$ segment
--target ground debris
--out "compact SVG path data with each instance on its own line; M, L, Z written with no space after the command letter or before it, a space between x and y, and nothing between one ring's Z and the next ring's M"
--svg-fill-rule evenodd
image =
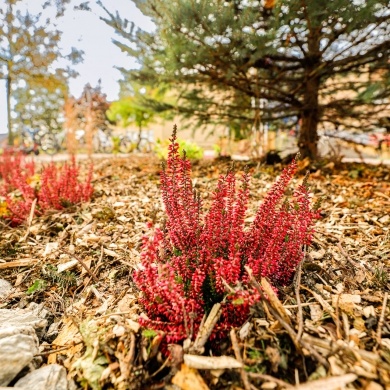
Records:
M130 274L138 265L143 235L148 232L147 223L159 224L163 216L163 207L159 192L160 162L151 157L133 156L129 158L113 158L95 164L94 182L95 192L91 203L35 218L28 225L14 228L1 224L0 261L1 278L11 283L12 287L6 296L0 296L0 308L24 308L31 302L42 303L49 312L50 322L58 322L58 335L47 347L46 362L61 364L82 388L103 389L214 389L263 388L329 389L344 388L376 390L390 388L390 314L389 307L390 233L389 208L390 172L385 166L370 167L360 164L316 167L309 180L315 200L321 199L322 218L317 224L313 245L307 251L304 262L294 282L275 295L266 280L258 282L270 297L268 303L256 305L248 322L214 350L216 356L189 355L180 345L169 345L170 355L159 351L164 334L140 328L138 321L143 309L138 305L138 292ZM280 172L281 166L266 167L257 162L246 162L251 175L251 206L254 211L274 179ZM217 163L203 162L194 167L194 186L201 194L206 187L214 187L219 175L226 172L230 163L222 161ZM243 171L245 163L237 162L235 170ZM206 348L206 353L214 352L211 342ZM358 179L349 173L356 170L360 172ZM251 221L251 215L247 215L247 224ZM205 204L211 200L204 197Z

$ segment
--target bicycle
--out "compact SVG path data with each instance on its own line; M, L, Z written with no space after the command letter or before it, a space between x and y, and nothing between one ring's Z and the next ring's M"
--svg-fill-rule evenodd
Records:
M20 131L19 136L20 134L21 143L18 149L18 150L24 154L28 154L33 153L36 155L40 154L39 153L39 149L40 145L39 140L39 135L40 129L32 129L26 126L23 126Z
M46 153L50 155L53 155L61 151L66 149L67 130L63 128L63 130L57 133L53 133L46 131L40 133L39 141L41 149ZM84 130L75 130L75 139L79 144L83 142Z
M111 133L110 131L108 135L102 130L98 128L94 135L93 142L92 140L93 146L93 148L95 152L106 153L110 153L113 151L114 147L114 143L112 139Z
M142 153L149 153L153 151L154 144L153 139L153 131L142 131L142 130L137 133L132 132L128 131L123 135L119 135L120 140L119 143L119 153L131 153L135 151Z
M53 155L61 151L66 149L66 142L68 131L65 129L60 132L55 134L48 132L42 133L40 139L41 149L49 155ZM106 134L103 130L97 129L94 135L92 143L94 152L111 153L113 149L113 143L110 136ZM85 134L85 129L79 129L75 131L75 140L78 145L83 147L86 145Z

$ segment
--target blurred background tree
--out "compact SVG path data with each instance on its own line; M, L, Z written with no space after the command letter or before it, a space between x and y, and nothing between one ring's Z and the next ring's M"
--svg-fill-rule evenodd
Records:
M151 33L138 29L123 16L112 12L99 2L108 15L103 20L115 30L119 37L115 44L139 61L141 68L127 73L127 79L145 85L155 86L164 83L177 92L177 104L170 106L186 116L197 116L200 124L218 123L228 125L232 120L246 123L254 129L261 123L292 120L299 124L298 144L302 157L317 158L318 130L319 123L361 127L377 124L381 112L389 107L389 94L390 11L388 0L279 0L237 0L211 1L169 0L132 0L155 23L156 29Z
M14 133L18 133L20 126L26 126L32 129L49 129L51 132L56 133L62 130L64 119L62 112L65 99L68 94L67 82L60 77L55 81L55 85L51 85L47 82L42 85L36 85L32 89L30 85L19 82L19 84L12 94L13 99L15 99L14 112L18 112L18 116L12 120Z
M70 66L64 67L57 66L57 60L64 59L73 65L81 61L83 53L75 48L72 48L70 53L63 55L59 49L61 37L61 32L55 28L54 20L62 15L69 0L47 0L41 4L43 8L53 7L53 18L43 18L41 14L33 15L26 11L22 11L19 7L21 0L5 0L0 8L0 78L6 78L8 111L8 143L13 145L13 134L19 130L24 125L35 127L48 126L50 131L57 131L61 120L64 101L68 91L67 84L68 78L78 75Z
M75 131L81 129L85 131L85 141L89 156L93 153L94 147L93 143L95 135L99 129L106 133L110 133L109 124L109 120L106 114L111 104L107 100L107 96L102 92L100 79L96 87L92 87L89 83L85 85L80 97L78 98L71 96L66 100L64 114L65 112L65 127L67 131L67 148L70 153L74 153L75 149L72 143L76 143L74 136Z
M138 131L138 141L134 148L138 149L142 138L142 133L148 126L156 121L158 116L167 119L171 118L168 109L172 107L169 103L170 99L167 95L169 92L167 85L161 84L157 87L145 86L141 85L130 80L125 69L121 69L125 79L120 81L120 94L121 98L117 101L112 102L109 109L106 114L110 121L123 128L133 125L137 127Z
M109 110L107 112L107 116L110 121L114 123L123 128L125 128L133 124L137 125L138 128L142 130L142 128L148 124L153 118L153 112L146 108L140 107L137 103L134 97L127 97L114 102L110 106Z
M77 113L78 128L84 129L88 115L93 116L93 126L96 130L98 128L105 132L109 129L109 120L107 117L106 113L110 106L110 104L107 100L107 96L102 91L100 79L98 83L94 88L89 83L85 85L80 97L73 99L74 108Z

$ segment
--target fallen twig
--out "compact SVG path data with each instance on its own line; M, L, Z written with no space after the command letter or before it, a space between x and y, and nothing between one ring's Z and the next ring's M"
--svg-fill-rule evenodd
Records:
M26 240L30 233L30 230L32 222L34 216L37 199L35 198L32 203L29 216L27 220L27 227L25 235L18 241L21 242L22 242Z
M286 309L292 309L300 307L308 307L313 305L317 305L319 303L317 302L307 302L305 303L301 303L300 305L294 304L296 305L284 305L282 306ZM331 302L332 300L328 299L330 300L323 300L326 302Z
M382 309L380 317L378 323L377 331L376 336L376 340L377 344L375 348L375 350L377 349L381 342L382 334L382 329L384 322L386 309L387 307L388 296L388 292L385 292L382 305Z
M32 266L36 264L39 260L38 259L28 258L26 259L17 260L3 263L0 263L0 269L16 268L19 267Z
M252 378L255 379L259 379L261 380L273 382L280 386L281 386L288 389L292 389L295 387L294 386L288 383L269 375L257 373L248 372L247 375Z
M302 269L302 262L301 262L298 267L297 271L297 275L295 287L295 292L298 309L298 327L297 338L299 342L301 338L303 331L303 314L300 296L301 273Z
M235 329L231 329L230 334L230 336L232 343L233 350L237 361L241 363L243 363L237 338L236 334ZM251 385L248 379L248 376L244 368L240 368L240 375L245 388L245 390L251 390Z
M390 365L381 360L381 357L377 353L364 350L360 349L354 349L349 346L345 341L339 340L336 342L329 340L317 338L305 333L303 333L302 339L311 345L319 348L330 353L334 354L336 350L338 351L343 350L357 355L359 360L363 360L375 366L379 364L385 369L390 370Z
M271 285L269 283L265 278L261 278L261 284L262 290L266 294L268 299L267 302L268 303L275 309L283 319L283 320L291 326L292 325L291 320L287 312L277 296Z
M213 307L208 316L206 320L202 322L198 332L197 336L193 345L189 350L190 353L202 354L204 350L204 346L212 332L215 326L218 321L221 314L221 304L217 303Z
M341 243L338 243L337 246L342 254L348 262L356 268L359 268L365 271L366 271L366 268L370 271L372 272L372 270L370 266L366 264L365 265L366 267L365 267L359 263L354 261L344 249L341 245Z
M296 332L292 328L289 324L285 322L276 310L270 305L268 305L271 313L274 318L279 321L279 322L287 332L290 336L296 347L299 353L302 349L301 346L309 351L315 359L323 365L327 369L329 368L329 364L324 357L321 356L310 344L303 340L298 341ZM264 305L267 301L260 286L257 281L253 277L251 269L245 265L245 268L249 276L251 282L258 292L262 299Z
M328 378L320 379L313 381L308 382L295 387L296 390L335 390L343 388L348 384L354 381L358 378L356 374L348 374L330 377Z
M99 281L98 279L86 264L74 254L73 254L62 248L60 249L63 253L67 254L77 260L90 276L94 281L95 283L99 283Z
M57 349L51 349L34 355L34 357L42 356L46 356L52 354L52 353L56 353L67 350L71 348L84 342L85 341L80 341L78 342L70 344L72 345L62 347Z

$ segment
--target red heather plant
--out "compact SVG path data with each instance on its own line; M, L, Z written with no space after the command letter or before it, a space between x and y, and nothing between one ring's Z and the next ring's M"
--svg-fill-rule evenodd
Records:
M5 185L12 189L12 188L16 188L20 180L26 181L35 174L35 165L33 161L27 161L24 157L20 152L16 152L11 149L6 149L0 157L0 179L3 179Z
M35 165L33 161L27 161L21 153L10 150L5 150L0 159L0 178L3 179L3 184L0 190L0 196L4 197L7 211L7 218L9 218L13 224L18 224L24 221L29 214L33 202L37 195L36 193L36 189L30 185L35 172ZM16 191L19 193L17 198L10 195Z
M39 184L32 185L35 174L35 167L33 162L27 162L22 155L6 153L1 156L0 163L0 173L4 183L0 189L0 194L5 200L7 214L2 217L10 220L13 225L21 224L29 215L34 199L37 199L37 205L35 208L35 214L40 215L44 212L50 209L54 209L59 210L67 206L87 201L91 198L93 192L93 188L91 184L92 174L92 165L84 182L81 182L79 178L79 169L73 157L70 164L66 163L59 169L53 163L43 168L41 174Z
M91 184L92 176L92 165L84 183L79 181L79 169L73 156L70 164L65 163L59 170L53 163L43 169L41 176L41 184L38 196L38 204L42 210L55 209L59 210L67 206L80 203L84 201L88 201L91 197L93 192L93 188Z
M297 168L297 162L293 161L284 171L270 190L259 208L251 225L245 229L244 222L249 194L249 176L246 172L239 180L240 187L233 171L220 176L216 189L213 194L211 207L207 213L203 212L200 197L194 192L190 176L192 167L186 157L180 158L175 128L172 137L166 166L161 173L161 189L166 215L166 223L162 229L156 228L151 237L144 237L140 270L136 271L134 279L143 294L141 301L148 317L141 317L142 325L157 330L165 330L168 344L196 335L203 317L216 302L222 303L222 313L211 337L223 337L231 327L240 326L247 320L250 306L260 299L259 294L250 286L244 266L251 267L255 278L268 277L274 285L286 284L290 281L296 267L303 258L302 246L310 244L314 221L318 216L317 208L311 208L306 180L295 189L291 200L284 199L285 191Z

